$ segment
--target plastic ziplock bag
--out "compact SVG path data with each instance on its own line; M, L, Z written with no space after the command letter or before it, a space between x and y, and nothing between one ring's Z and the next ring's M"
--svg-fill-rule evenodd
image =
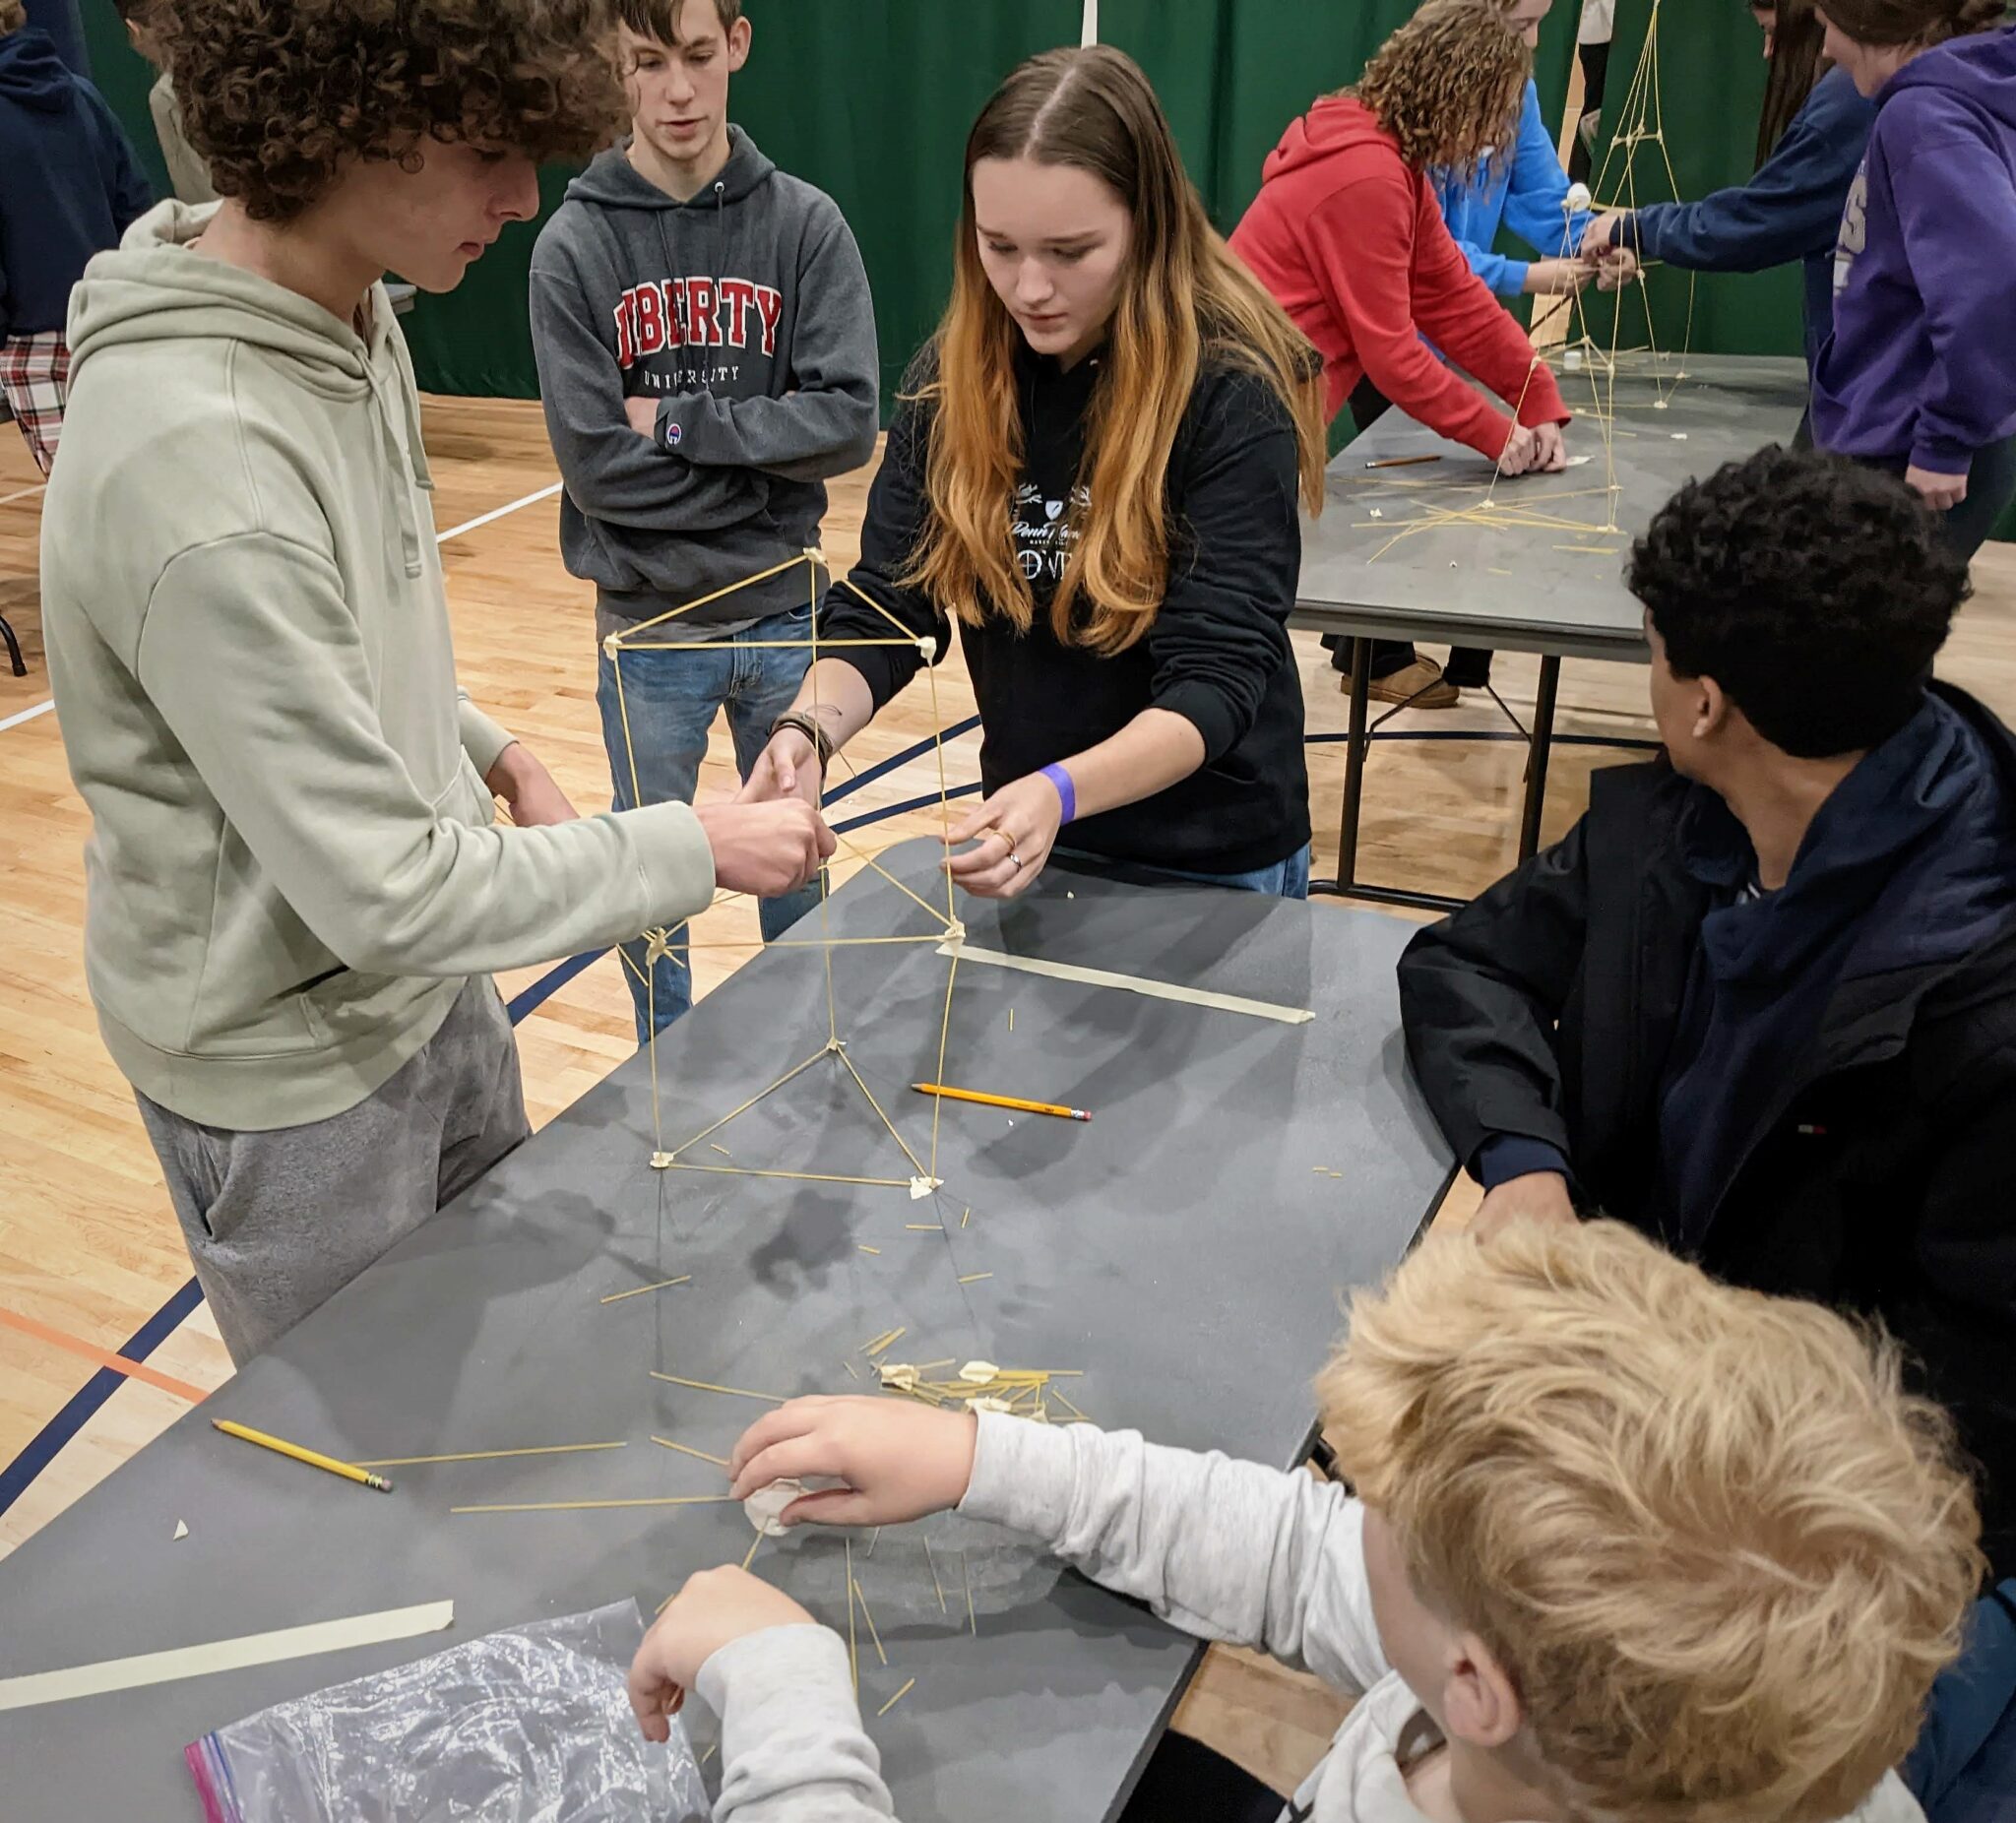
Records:
M499 1631L429 1658L276 1706L200 1739L185 1752L210 1823L413 1823L450 1816L477 1823L699 1823L710 1813L701 1775L679 1721L664 1747L644 1741L626 1696L625 1675L645 1631L635 1600L590 1612Z

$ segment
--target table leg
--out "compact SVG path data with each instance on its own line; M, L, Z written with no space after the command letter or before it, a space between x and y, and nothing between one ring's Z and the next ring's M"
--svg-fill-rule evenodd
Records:
M1402 906L1418 910L1444 911L1456 909L1466 902L1449 896L1362 883L1356 877L1356 852L1358 845L1365 760L1369 742L1369 669L1372 642L1368 637L1352 639L1348 755L1336 878L1311 880L1311 895L1333 895L1374 904Z
M1341 820L1337 879L1339 893L1349 893L1356 883L1355 867L1362 800L1364 767L1368 744L1369 666L1373 643L1367 638L1354 638L1352 644L1346 778Z
M1336 875L1331 879L1317 879L1310 882L1310 893L1356 896L1355 862L1361 807L1368 723L1370 639L1354 637L1350 641L1350 677L1347 769L1344 790Z
M1522 862L1534 855L1539 847L1561 660L1554 656L1543 656L1541 660L1526 780L1518 854Z

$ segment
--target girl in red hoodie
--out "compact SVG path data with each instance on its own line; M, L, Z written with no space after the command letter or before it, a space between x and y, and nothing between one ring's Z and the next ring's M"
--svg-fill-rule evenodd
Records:
M1410 416L1494 460L1505 474L1560 471L1567 461L1560 427L1570 418L1551 374L1521 328L1475 274L1448 232L1428 170L1473 167L1483 154L1507 155L1530 72L1531 53L1497 0L1430 0L1375 53L1356 88L1324 97L1291 127L1265 164L1262 187L1229 242L1325 357L1326 406L1333 416L1363 377ZM1410 701L1431 690L1454 694L1405 642L1376 642L1371 694L1387 701ZM1475 390L1434 349L1486 385L1512 409L1508 412Z

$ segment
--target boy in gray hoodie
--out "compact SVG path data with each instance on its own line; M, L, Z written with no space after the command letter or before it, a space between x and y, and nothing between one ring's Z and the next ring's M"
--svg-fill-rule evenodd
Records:
M1351 1336L1317 1383L1324 1425L1349 1485L1144 1442L1139 1434L867 1398L798 1399L758 1420L731 1453L732 1497L788 1480L821 1486L785 1508L785 1525L898 1526L949 1508L1016 1531L1194 1636L1257 1646L1358 1699L1290 1805L1229 1768L1214 1776L1190 1742L1177 1779L1152 1760L1126 1819L1296 1819L1298 1823L1594 1823L1912 1822L1922 1814L1893 1769L1913 1743L1933 1677L1955 1655L1982 1566L1975 1502L1942 1412L1900 1391L1898 1354L1821 1307L1727 1288L1620 1225L1523 1222L1480 1243L1465 1233L1434 1237L1351 1309ZM632 1666L630 1698L650 1738L692 1690L723 1719L719 1823L862 1823L895 1815L850 1686L848 1646L783 1593L731 1566L693 1577L652 1629ZM939 1765L934 1788L956 1790L959 1768Z
M868 282L853 238L834 202L813 186L781 172L726 116L729 76L746 62L752 34L739 0L616 0L621 65L633 116L631 137L595 159L540 234L531 267L531 319L549 434L565 482L561 545L569 571L597 587L597 642L710 596L720 598L651 629L650 646L615 659L604 646L598 660L598 696L617 805L692 801L715 715L724 706L744 778L792 703L808 663L811 619L825 577L797 559L818 543L828 478L862 466L874 452L878 398L878 350ZM650 962L641 944L629 949L640 1042L690 1005L690 969L677 947ZM818 900L814 889L761 906L763 936L775 939Z
M536 160L598 144L621 106L587 0L412 0L393 10L334 0L188 0L164 15L162 43L191 133L226 200L200 212L165 203L89 266L71 300L72 389L63 454L44 501L40 573L50 673L72 773L90 809L86 968L106 1046L133 1086L208 1299L235 1361L255 1354L458 1193L528 1133L513 1038L490 973L598 947L691 914L722 885L769 893L802 887L833 844L815 815L766 824L737 806L696 813L677 804L581 820L539 761L458 691L413 374L379 274L393 268L428 291L446 291L506 224L536 210ZM244 70L260 71L262 107L244 107ZM496 827L492 793L506 800L514 827Z

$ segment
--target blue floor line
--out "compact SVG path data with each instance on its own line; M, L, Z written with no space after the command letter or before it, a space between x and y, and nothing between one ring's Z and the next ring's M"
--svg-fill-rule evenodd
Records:
M127 1379L110 1368L100 1368L0 1474L0 1515L9 1510L47 1466ZM144 1361L203 1300L200 1287L192 1277L116 1352L135 1362Z

